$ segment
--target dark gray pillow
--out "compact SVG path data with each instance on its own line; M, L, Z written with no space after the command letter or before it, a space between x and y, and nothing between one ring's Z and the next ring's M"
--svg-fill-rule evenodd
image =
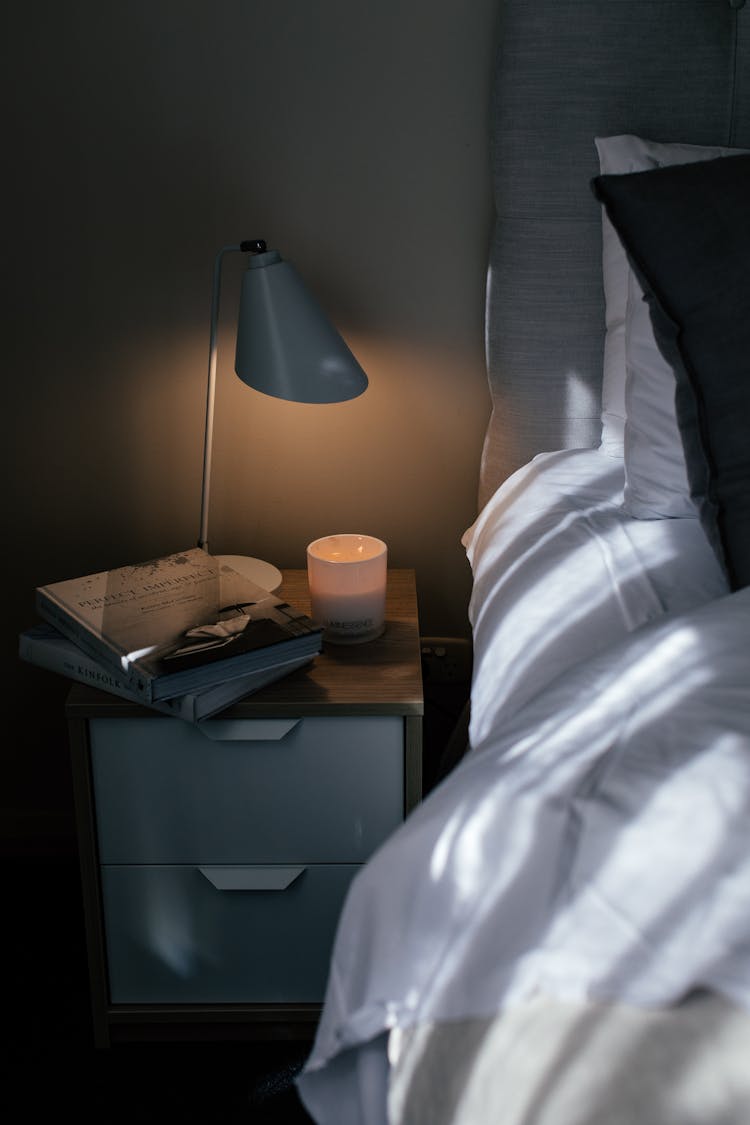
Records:
M594 193L604 206L625 247L649 302L657 342L675 368L677 417L685 450L689 481L709 537L725 567L733 590L750 584L750 154L627 174L599 176L592 181Z

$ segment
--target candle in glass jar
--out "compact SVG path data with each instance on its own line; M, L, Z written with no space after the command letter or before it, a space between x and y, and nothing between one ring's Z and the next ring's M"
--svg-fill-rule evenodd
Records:
M387 546L382 540L366 535L347 533L323 537L309 544L307 550L308 577L311 601L311 616L316 623L324 627L324 640L342 644L362 643L379 637L385 629L385 604L387 565Z

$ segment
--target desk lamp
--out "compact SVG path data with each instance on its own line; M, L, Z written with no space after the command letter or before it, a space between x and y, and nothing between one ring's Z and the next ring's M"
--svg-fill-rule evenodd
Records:
M316 404L339 403L359 396L368 386L368 378L295 269L262 240L249 240L220 249L214 265L204 452L199 547L208 552L208 521L221 271L224 256L232 251L250 254L240 294L234 371L245 384L263 393L289 401ZM224 555L218 557L266 589L273 590L280 584L282 576L278 569L265 561L244 556Z

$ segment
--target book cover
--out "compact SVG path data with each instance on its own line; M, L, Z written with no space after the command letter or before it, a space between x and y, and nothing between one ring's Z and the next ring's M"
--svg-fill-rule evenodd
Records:
M316 655L322 648L322 630L307 616L198 547L152 560L36 587L37 612L118 679L123 679L146 704L202 691L229 678L258 671L281 661Z
M19 636L19 655L21 659L75 681L87 684L134 702L143 704L143 697L128 685L127 681L109 672L50 624L40 623L21 632ZM214 687L199 693L189 693L149 704L154 709L166 714L192 722L197 722L216 714L241 698L309 663L311 658L306 656L281 662L261 670L223 681Z

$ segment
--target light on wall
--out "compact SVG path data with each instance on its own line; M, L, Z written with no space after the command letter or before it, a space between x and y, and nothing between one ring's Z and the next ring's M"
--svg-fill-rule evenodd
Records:
M205 430L199 547L208 551L208 523L217 357L217 342L222 265L226 253L241 252L250 254L240 293L235 360L235 372L247 386L274 397L298 403L325 404L342 402L359 396L368 386L367 376L291 263L283 260L277 250L268 250L263 240L249 240L220 249L214 264ZM273 590L280 584L282 575L271 563L244 556L220 556L266 589Z

